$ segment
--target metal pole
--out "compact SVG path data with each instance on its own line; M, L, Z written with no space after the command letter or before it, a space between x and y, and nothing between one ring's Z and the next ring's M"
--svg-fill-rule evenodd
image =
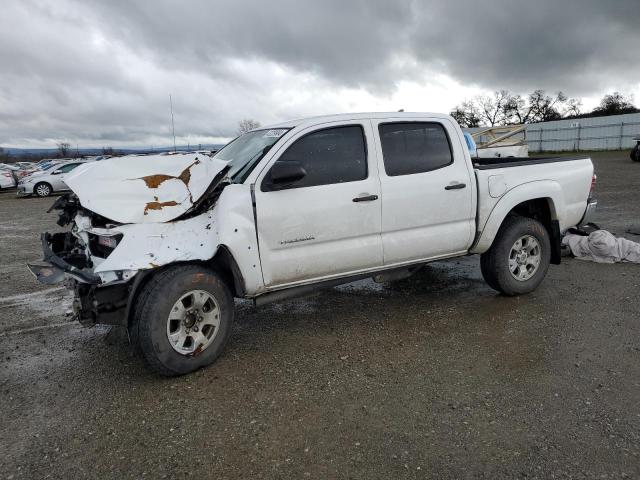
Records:
M543 133L543 129L541 125L539 132L540 132L539 139L539 151L542 152L543 150L543 139L542 141Z
M174 126L174 118L172 106L172 96L171 94L169 95L170 99L171 121L172 125L173 142L174 146L174 153L176 150L175 129Z
M579 122L577 129L577 146L576 150L579 151L580 151L581 130L581 125Z
M620 131L619 146L619 150L622 150L623 144L624 123L623 121L622 121L621 120L620 127Z

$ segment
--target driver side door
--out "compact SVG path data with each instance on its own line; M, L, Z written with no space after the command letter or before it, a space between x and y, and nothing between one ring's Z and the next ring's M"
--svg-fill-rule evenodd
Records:
M383 261L381 235L381 215L380 186L370 121L354 121L327 124L302 131L288 142L283 152L259 177L255 187L258 237L264 282L268 288L307 283L315 280L328 279L381 266ZM287 183L273 182L273 171L288 172L293 164L293 170L302 168L306 174L301 178Z

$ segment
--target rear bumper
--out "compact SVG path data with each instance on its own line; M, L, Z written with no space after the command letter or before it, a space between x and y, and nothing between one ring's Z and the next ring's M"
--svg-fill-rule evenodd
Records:
M588 201L586 209L582 219L579 223L579 225L584 225L593 221L593 217L595 212L597 208L598 202L596 199L591 199L591 197Z

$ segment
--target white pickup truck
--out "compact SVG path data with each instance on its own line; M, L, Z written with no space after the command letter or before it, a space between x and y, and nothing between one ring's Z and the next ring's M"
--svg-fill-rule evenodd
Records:
M550 263L560 263L560 235L568 228L585 221L597 203L590 198L595 181L590 158L471 159L461 129L450 116L424 113L374 113L317 117L288 122L243 134L213 156L190 154L122 157L80 166L65 179L73 193L60 197L51 208L60 211L59 225L72 224L71 232L42 235L44 261L28 265L39 281L49 284L65 280L75 291L74 312L81 324L122 324L150 367L164 375L181 375L214 362L230 335L234 312L234 297L254 299L257 305L368 277L381 280L405 277L429 261L480 253L482 274L491 287L509 296L532 292L544 278Z

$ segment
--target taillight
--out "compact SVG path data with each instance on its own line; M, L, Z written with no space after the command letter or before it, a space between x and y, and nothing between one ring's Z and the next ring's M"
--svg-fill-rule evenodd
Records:
M1 174L4 176L10 178L12 178L12 174L9 172L6 171Z
M591 195L594 191L596 186L597 179L597 175L594 173L592 177L591 184L590 193Z

